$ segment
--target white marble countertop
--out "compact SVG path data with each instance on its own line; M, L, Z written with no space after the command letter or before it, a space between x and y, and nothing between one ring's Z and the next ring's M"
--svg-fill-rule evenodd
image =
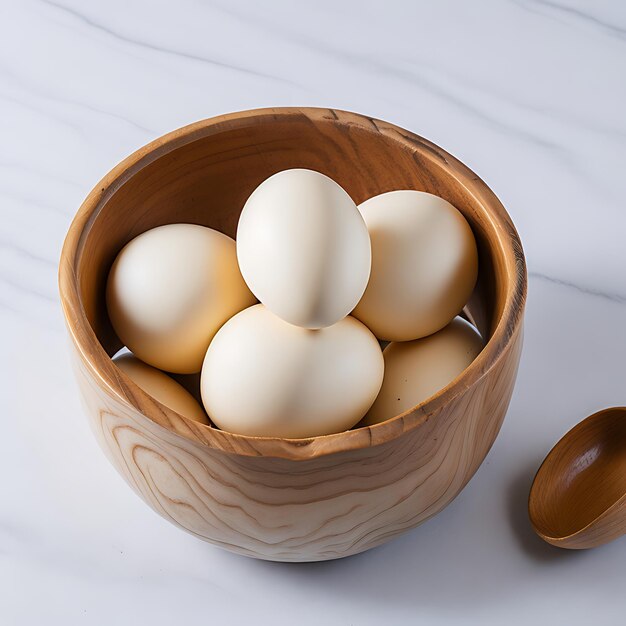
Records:
M626 404L626 174L626 3L615 1L538 0L465 2L282 1L0 0L0 414L0 622L4 624L350 624L623 623L626 606L626 538L590 552L569 553L543 544L532 534L526 515L527 493L538 464L557 439L585 415L609 405ZM438 143L472 167L500 197L516 223L524 243L530 272L525 348L515 394L501 434L483 466L462 494L441 515L383 547L342 561L300 565L266 563L235 556L201 542L161 520L127 488L97 448L81 410L69 363L56 283L57 263L65 232L83 197L104 173L133 150L165 132L195 120L234 110L278 105L320 105L358 111L397 123Z

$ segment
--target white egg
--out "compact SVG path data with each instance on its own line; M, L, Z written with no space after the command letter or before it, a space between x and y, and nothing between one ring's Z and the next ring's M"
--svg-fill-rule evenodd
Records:
M169 408L188 418L205 424L209 423L207 416L198 402L184 387L163 372L143 362L130 354L124 354L114 358L113 361L138 387Z
M226 323L216 335L207 352L201 375L202 400L212 421L224 430L244 435L302 438L339 432L349 429L363 417L376 397L383 379L383 357L377 340L365 326L350 316L322 330L310 330L292 325L275 316L264 305L256 305L241 312Z
M445 387L467 368L483 348L483 341L475 328L462 318L457 317L446 327L434 334L420 339L408 342L391 342L383 352L385 367L384 380L379 394L363 421L362 425L370 425L385 421L410 409L423 402Z
M369 282L363 296L352 314L366 324L378 338L390 341L405 341L427 336L444 327L459 313L467 302L476 283L478 270L478 256L476 243L471 228L461 213L446 200L425 192L406 190L389 192L374 197L358 206L368 227L372 248L372 264Z
M277 316L295 325L312 329L330 326L350 313L363 294L369 277L371 257L369 237L365 223L352 199L335 181L320 173L305 169L293 169L280 172L265 180L250 196L243 209L237 231L237 254L242 273L249 287L259 300Z
M256 300L245 283L238 268L235 241L223 234L203 226L188 224L172 224L155 228L140 235L128 243L119 254L110 271L107 286L107 307L112 324L121 341L142 361L164 370L179 373L191 373L200 371L206 350L213 336L225 321L241 310L253 304Z

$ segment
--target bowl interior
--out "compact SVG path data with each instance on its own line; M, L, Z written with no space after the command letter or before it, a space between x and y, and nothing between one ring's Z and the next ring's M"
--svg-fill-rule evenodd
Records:
M476 198L463 183L464 168L441 157L441 152L424 140L414 146L396 133L380 131L376 122L361 118L365 123L346 122L333 115L319 116L314 120L305 115L266 112L216 123L179 137L174 132L166 142L153 149L145 148L145 155L128 167L118 166L119 174L109 184L93 191L102 195L83 230L75 264L80 298L89 323L100 343L110 356L122 346L108 319L104 298L106 278L115 256L126 243L142 232L166 223L184 222L208 226L234 237L239 215L248 196L265 179L278 171L290 168L309 168L326 174L345 188L357 204L377 194L397 189L417 189L442 196L458 208L470 222L478 243L481 274L466 312L486 339L490 338L502 313L509 285L496 272L497 267L505 264L504 253L493 233L496 226L487 214L483 198Z
M504 354L521 325L526 291L525 262L520 242L510 218L491 190L469 169L439 147L422 138L389 123L350 113L327 109L285 108L247 111L201 121L168 134L134 153L108 173L83 203L68 232L61 259L59 277L62 304L72 340L94 382L123 404L128 404L155 423L203 445L247 455L278 456L297 460L378 445L401 436L424 422L457 395L480 380ZM465 215L475 234L479 251L479 279L465 311L487 342L482 352L458 378L425 402L386 422L337 434L300 440L239 436L191 422L151 398L118 372L109 359L121 346L107 315L105 300L106 278L116 255L125 244L140 233L165 223L185 222L206 225L234 237L238 218L248 196L264 179L284 168L310 168L328 175L344 187L357 203L393 189L417 189L445 197Z

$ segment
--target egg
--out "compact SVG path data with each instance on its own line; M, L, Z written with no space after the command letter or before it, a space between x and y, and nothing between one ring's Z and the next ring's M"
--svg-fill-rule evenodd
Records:
M198 402L186 389L163 372L141 361L131 354L126 353L115 357L113 361L138 387L169 408L190 419L205 424L210 424L203 409Z
M362 425L371 425L382 422L408 410L425 401L450 383L469 366L483 348L483 342L477 330L463 318L457 317L443 329L432 335L408 342L391 342L383 352L385 368L383 384L378 396L362 422Z
M281 319L298 326L314 329L330 326L350 313L363 294L370 274L371 255L369 235L364 221L355 204L343 188L323 174L308 169L293 169L280 172L265 180L251 195L244 206L237 229L237 254L242 273L248 285L260 302Z
M408 341L429 335L444 327L460 312L469 299L477 280L478 266L477 247L471 228L461 213L446 200L428 193L408 189L381 194L362 203L359 208L369 231L372 249L372 264L369 282L363 296L351 314L368 326L379 339L391 341Z
M205 353L213 336L226 320L257 301L242 279L237 262L235 242L223 233L202 226L189 224L171 224L152 229L131 240L118 255L108 277L106 299L110 320L119 338L141 360L160 369L177 373L192 373L200 371Z
M303 438L339 432L349 429L361 419L375 400L383 379L383 357L377 340L363 324L351 317L345 317L334 325L318 330L311 330L292 325L275 316L264 305L256 305L237 314L220 329L208 349L201 373L201 392L204 406L212 421L223 430L243 435Z

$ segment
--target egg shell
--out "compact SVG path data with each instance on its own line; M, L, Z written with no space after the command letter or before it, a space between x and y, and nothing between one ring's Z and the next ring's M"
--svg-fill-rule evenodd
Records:
M355 204L343 188L323 174L308 169L293 169L277 173L260 184L246 202L239 221L237 233L237 254L242 273L250 289L264 305L283 320L302 327L314 329L330 326L350 313L364 292L370 274L371 254L369 237L365 223Z
M113 361L135 384L148 394L169 408L188 418L206 424L210 423L203 409L196 399L181 385L163 372L141 361L131 354L126 353L115 357Z
M377 340L363 324L349 316L329 327L319 330L308 330L290 324L275 316L264 305L257 305L241 312L226 323L216 335L207 352L201 375L201 392L204 405L212 421L222 429L243 435L303 438L348 430L363 417L376 397L383 379L383 357Z
M428 193L410 190L388 192L374 197L358 206L368 227L372 248L372 264L370 278L364 294L352 314L368 326L379 339L391 341L405 341L427 336L441 329L459 314L469 299L477 280L478 268L478 251L471 228L461 213L446 200Z
M235 241L220 232L202 226L189 224L172 224L155 228L140 235L128 243L118 255L110 272L107 285L107 307L112 324L121 341L141 360L160 369L177 373L192 373L200 371L206 350L213 336L226 320L257 301L243 280L238 267Z
M443 329L427 337L408 342L391 342L383 352L385 367L384 379L379 395L360 425L372 425L384 421L413 408L431 397L449 384L470 365L483 348L483 341L477 330L463 318L457 317Z

